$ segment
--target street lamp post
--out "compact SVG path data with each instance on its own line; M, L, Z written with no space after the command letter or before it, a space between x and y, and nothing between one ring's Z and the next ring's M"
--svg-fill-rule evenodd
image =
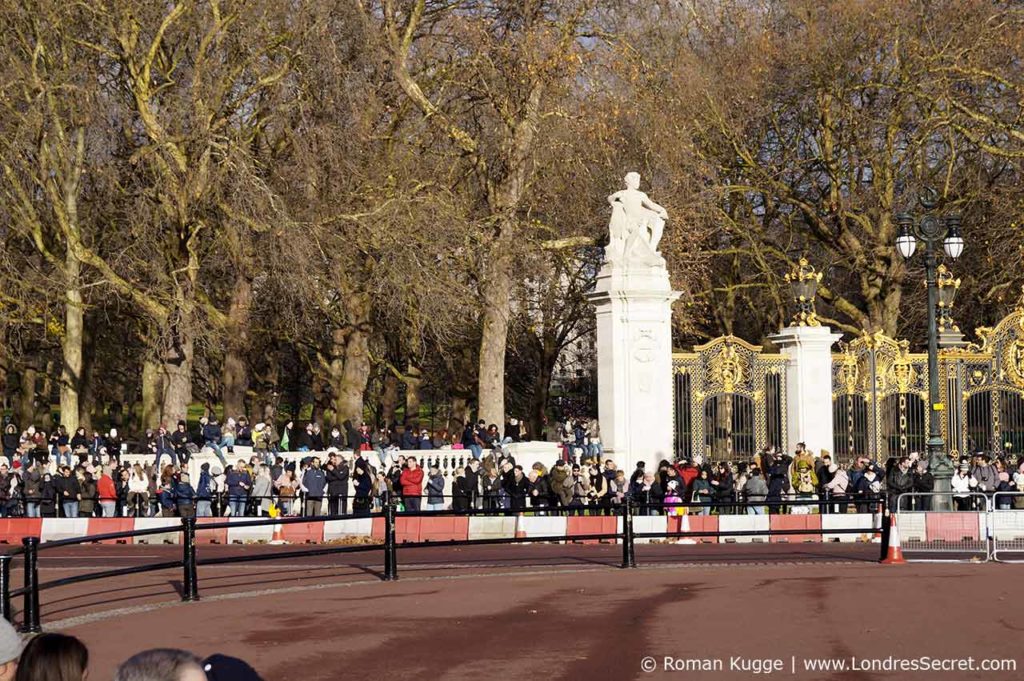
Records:
M929 389L929 438L927 442L929 468L935 483L934 491L941 494L934 499L934 510L951 510L951 500L949 496L952 467L945 449L941 428L941 405L939 386L937 309L939 300L937 281L938 257L940 249L944 250L947 256L955 260L962 254L964 243L960 230L960 217L956 215L937 216L933 212L938 203L936 190L928 189L918 200L927 213L918 220L908 213L903 213L896 216L899 232L896 241L897 250L908 261L915 253L918 241L923 242L928 300L928 367Z

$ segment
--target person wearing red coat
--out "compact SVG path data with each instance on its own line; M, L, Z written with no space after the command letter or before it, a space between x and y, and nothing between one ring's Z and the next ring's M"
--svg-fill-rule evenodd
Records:
M677 472L683 483L684 489L679 490L684 499L689 500L692 496L691 491L693 482L699 475L699 468L692 463L688 458L677 463L675 467Z
M424 474L423 470L419 467L415 457L409 457L406 462L407 467L402 472L400 476L400 484L404 504L407 511L420 511Z
M117 492L113 481L110 475L109 468L104 468L96 484L98 501L102 510L102 517L114 517L117 498Z

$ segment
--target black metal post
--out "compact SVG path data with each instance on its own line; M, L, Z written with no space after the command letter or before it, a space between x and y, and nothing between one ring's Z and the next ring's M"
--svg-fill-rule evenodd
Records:
M39 606L38 573L38 554L39 538L33 536L23 537L24 553L24 594L23 621L21 629L22 633L41 633Z
M12 556L8 554L0 555L0 614L6 621L10 622L12 618L10 595L11 590L10 585L10 577Z
M396 535L396 517L395 519L396 508L393 499L389 497L384 504L385 534L384 559L384 581L394 581L398 579L397 566Z
M201 600L198 593L198 581L196 561L196 519L192 517L182 518L183 530L183 586L182 601L188 602Z
M929 403L927 407L929 415L929 437L927 444L929 469L937 483L936 491L948 491L952 473L942 434L938 358L938 339L937 316L938 299L936 251L938 247L937 242L930 240L926 242L925 258L928 305L928 359ZM937 511L951 510L951 497L939 495L934 500Z
M913 247L906 251L900 244L912 244L912 239L916 238L923 242L928 302L928 362L929 402L927 406L929 418L929 437L927 443L929 471L934 478L934 491L940 494L934 498L935 511L951 510L950 483L952 469L942 434L941 410L945 407L940 403L938 346L937 310L938 306L937 259L939 249L945 248L947 237L959 239L959 216L948 216L941 218L932 214L937 205L938 194L932 189L926 189L918 202L929 212L916 223L912 215L905 213L896 216L900 229L900 236L896 242L905 258L912 255Z
M623 529L623 557L621 566L623 569L636 568L634 528L632 506L630 498L626 496L622 505Z

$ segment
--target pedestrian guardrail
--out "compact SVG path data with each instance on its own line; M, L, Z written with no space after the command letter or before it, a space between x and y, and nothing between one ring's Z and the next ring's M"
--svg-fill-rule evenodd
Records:
M1010 563L1024 563L1024 492L996 492L993 497L990 514L991 557L996 561Z
M1024 563L1024 492L966 493L911 493L899 495L895 505L903 548L907 560L913 562L985 562L991 560L1008 563ZM941 506L944 510L934 510Z
M634 504L630 499L606 513L584 515L585 507L477 510L469 514L446 510L397 513L395 500L388 500L380 514L231 520L180 518L180 526L162 526L104 533L43 542L37 535L22 538L22 546L0 555L0 616L13 621L12 598L23 599L21 630L29 634L41 631L40 592L73 584L170 569L182 569L182 602L200 601L199 567L350 553L383 552L383 569L379 576L384 581L398 580L398 551L426 547L575 542L618 542L622 548L621 568L637 567L635 544L653 540L674 541L800 541L804 538L874 536L882 531L880 512L870 515L871 520L856 526L826 525L825 518L843 518L839 515L762 513L756 510L800 506L813 510L830 501L793 499L782 502L735 502ZM293 526L336 522L383 524L379 543L315 546L233 556L201 557L196 532L229 532L247 528L270 528L275 534ZM39 578L39 560L52 549L100 542L135 541L142 538L173 535L181 543L180 559L92 572L41 582ZM399 541L399 529L408 535L410 522L448 518L461 526L457 531L435 534L436 539L424 539L424 533L413 534L414 541ZM11 580L13 561L22 560L23 586L13 590ZM879 511L884 508L884 498L858 500ZM738 513L706 516L699 511L713 507L718 511L731 510ZM664 519L664 525L654 526L651 519Z

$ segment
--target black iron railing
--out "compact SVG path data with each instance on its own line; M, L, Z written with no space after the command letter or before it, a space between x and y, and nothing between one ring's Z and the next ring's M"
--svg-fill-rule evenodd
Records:
M28 633L41 632L39 592L79 583L170 569L183 569L182 602L200 601L198 567L383 550L382 581L398 580L397 505L393 499L385 503L382 512L365 515L286 517L204 523L199 527L204 531L373 518L384 518L384 543L349 545L320 545L293 550L204 558L197 556L197 518L181 518L181 529L165 526L141 530L123 531L44 542L34 536L24 537L21 547L0 555L0 615L9 621L14 618L10 600L20 596L23 600L21 631ZM622 531L550 536L461 539L401 543L401 548L442 547L614 540L622 543L622 568L637 568L635 539L724 538L751 536L760 537L827 534L831 535L885 532L886 524L880 520L869 528L734 530L687 530L636 533L633 520L639 515L673 514L682 509L682 518L689 509L711 507L741 512L754 507L765 509L802 506L823 510L835 500L788 500L784 502L689 502L665 504L636 504L627 498L624 503L608 512L592 507L545 507L541 508L474 510L469 514L450 510L403 512L400 517L502 516L581 516L586 511L597 511L592 515L622 518ZM43 582L39 581L39 555L44 551L82 544L178 533L182 534L180 559L86 573ZM14 591L11 587L12 562L19 557L23 560L23 587ZM885 509L885 498L859 499L880 519ZM701 517L690 513L689 518Z

